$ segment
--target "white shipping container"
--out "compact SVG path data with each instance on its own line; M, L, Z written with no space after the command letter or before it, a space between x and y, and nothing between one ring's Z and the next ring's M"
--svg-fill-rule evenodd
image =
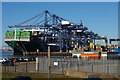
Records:
M70 24L70 22L66 21L62 21L61 24L63 25Z
M77 32L82 32L82 30L77 30Z

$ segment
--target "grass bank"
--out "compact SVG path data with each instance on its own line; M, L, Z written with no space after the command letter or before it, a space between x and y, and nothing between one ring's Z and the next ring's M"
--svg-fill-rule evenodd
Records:
M33 79L31 80L48 80L48 74L43 74L29 73L25 74L27 73L20 73L16 72L18 73L13 72L9 72L7 73L3 73L2 76L2 80L11 80L11 79L16 77L17 76L29 76ZM59 75L53 74L51 75L49 80L74 80L74 78L63 75ZM81 80L85 80L83 79L78 79Z

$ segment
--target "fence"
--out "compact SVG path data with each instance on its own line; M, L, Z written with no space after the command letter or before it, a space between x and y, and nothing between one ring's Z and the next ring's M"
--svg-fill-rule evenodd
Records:
M116 75L120 75L120 61L118 60L83 60L71 58L51 58L51 68L50 66L51 73L60 74L65 74L65 71L68 70L74 70L82 72L88 72L103 73L111 74ZM27 72L32 73L48 73L48 59L46 58L39 58L35 61L37 62L16 62L14 66L3 66L2 68L3 72L20 72L29 73Z

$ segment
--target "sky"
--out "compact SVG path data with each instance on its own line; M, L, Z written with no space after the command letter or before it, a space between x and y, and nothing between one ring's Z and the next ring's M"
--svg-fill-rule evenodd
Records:
M27 1L32 2L118 2L120 0L2 0L2 2L29 2Z
M2 14L0 14L0 34L2 34ZM0 35L0 50L2 46L2 35ZM0 13L2 13L2 3L0 1Z
M5 32L10 29L7 27L10 25L20 24L19 23L32 17L36 15L42 11L46 10L64 18L71 21L72 22L79 24L81 19L83 22L84 26L88 27L89 31L92 31L99 34L101 36L107 36L109 40L109 38L118 38L118 3L116 2L3 2L2 5L2 37L3 43L2 41L3 46L7 45L4 43Z

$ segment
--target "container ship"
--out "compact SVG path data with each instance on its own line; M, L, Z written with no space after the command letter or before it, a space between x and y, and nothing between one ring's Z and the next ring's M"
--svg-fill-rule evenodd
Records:
M97 34L93 32L88 30L88 28L83 25L82 21L80 21L80 24L76 24L70 21L63 18L52 13L47 10L43 11L39 14L33 17L18 24L17 25L9 26L7 26L13 30L10 30L6 31L5 36L5 41L8 45L12 47L14 51L14 55L22 55L26 54L30 52L47 52L48 50L48 46L50 46L50 51L53 52L70 52L71 50L79 48L79 47L88 46L96 40L94 39L100 39L104 38L102 37Z

